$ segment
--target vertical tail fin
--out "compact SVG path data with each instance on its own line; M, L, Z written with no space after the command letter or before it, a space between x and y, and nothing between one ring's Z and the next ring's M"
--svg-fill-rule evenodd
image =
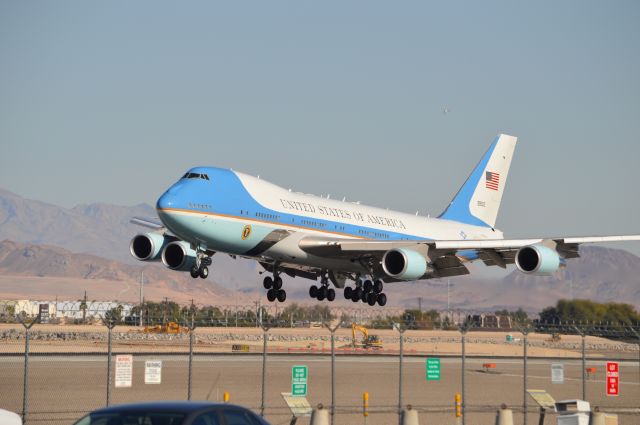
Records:
M458 221L463 223L494 228L495 224L515 147L518 138L500 133L494 141L448 206L439 218Z

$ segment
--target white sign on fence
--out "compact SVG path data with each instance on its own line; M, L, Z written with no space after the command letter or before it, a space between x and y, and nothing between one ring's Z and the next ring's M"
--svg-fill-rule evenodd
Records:
M116 355L115 380L115 388L123 388L132 387L132 373L133 355Z
M161 384L162 360L145 360L145 384Z
M562 364L552 364L551 367L551 377L552 383L556 384L560 384L564 383L564 365Z

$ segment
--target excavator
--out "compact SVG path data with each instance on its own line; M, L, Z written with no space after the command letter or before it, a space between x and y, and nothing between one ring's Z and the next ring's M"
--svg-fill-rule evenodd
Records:
M352 322L352 344L354 348L377 349L382 349L382 343L378 335L369 335L368 329L365 327ZM356 331L362 332L363 336L361 342L356 342Z

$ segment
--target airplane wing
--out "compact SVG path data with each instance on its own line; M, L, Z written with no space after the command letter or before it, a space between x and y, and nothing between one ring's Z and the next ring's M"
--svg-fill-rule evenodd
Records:
M137 217L134 217L130 219L131 223L145 227L155 230L160 230L164 229L164 225L158 220L157 219Z
M568 237L518 239L470 240L418 240L386 241L313 237L307 237L302 239L299 244L301 249L311 254L323 257L349 258L353 261L367 261L376 271L382 271L380 263L385 253L391 249L408 248L418 252L427 258L433 269L431 277L445 277L470 274L464 263L480 260L487 266L495 265L503 268L515 262L515 255L520 248L533 245L544 245L555 250L564 259L579 257L578 248L580 244L589 243L628 241L640 241L640 235L621 235L617 236Z

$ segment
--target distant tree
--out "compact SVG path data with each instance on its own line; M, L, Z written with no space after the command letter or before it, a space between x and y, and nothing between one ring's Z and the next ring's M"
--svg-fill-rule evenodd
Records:
M555 307L548 307L542 310L539 315L541 321L554 323L561 322L605 322L615 324L625 324L638 323L640 320L640 315L631 305L622 303L598 303L588 300L559 300Z

